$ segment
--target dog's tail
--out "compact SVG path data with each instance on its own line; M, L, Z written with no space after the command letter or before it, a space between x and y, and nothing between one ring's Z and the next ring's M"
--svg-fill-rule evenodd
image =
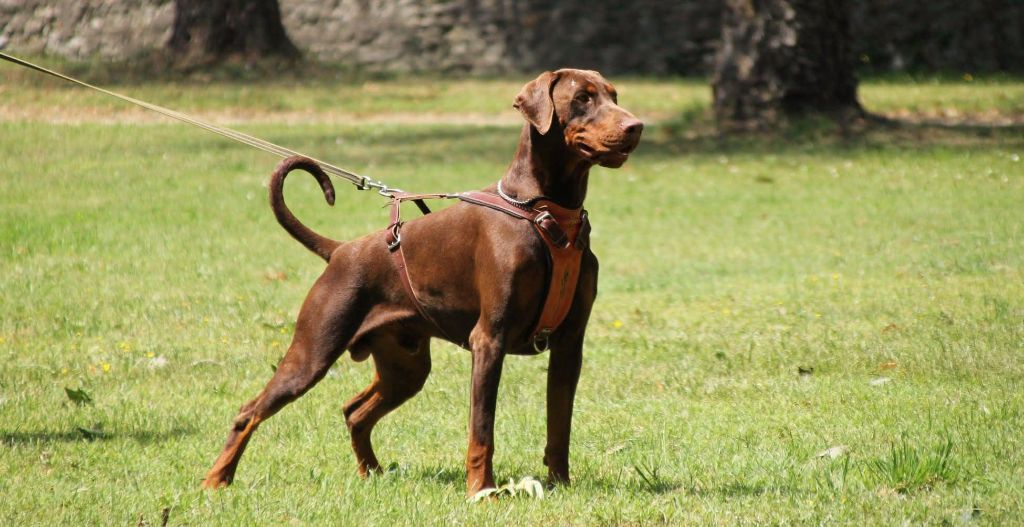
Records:
M333 206L335 201L335 191L329 178L318 164L311 159L303 156L294 156L284 159L277 167L270 178L269 187L270 205L280 225L293 237L309 249L329 262L332 252L342 243L322 236L300 222L291 212L286 205L283 198L283 185L285 177L294 169L300 169L312 175L321 186L326 200L329 205Z

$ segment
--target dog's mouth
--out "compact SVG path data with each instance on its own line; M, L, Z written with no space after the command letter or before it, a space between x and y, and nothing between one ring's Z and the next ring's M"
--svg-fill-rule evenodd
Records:
M581 141L577 143L577 149L584 157L588 159L592 159L597 158L598 154L596 150L585 143Z
M583 140L576 143L577 149L583 157L601 166L611 168L617 168L622 166L628 158L630 154L636 147L638 142L632 141L621 144L604 146L598 149L586 144Z

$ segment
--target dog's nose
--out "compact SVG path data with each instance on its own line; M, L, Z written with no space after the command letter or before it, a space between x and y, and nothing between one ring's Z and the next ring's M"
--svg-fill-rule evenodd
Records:
M623 132L629 136L639 136L642 131L644 127L643 123L639 120L634 118L624 122L622 125Z

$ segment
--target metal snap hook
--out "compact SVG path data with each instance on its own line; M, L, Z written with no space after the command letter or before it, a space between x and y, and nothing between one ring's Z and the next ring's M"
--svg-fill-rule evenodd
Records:
M533 348L538 353L542 353L550 349L550 341L551 329L543 329L536 334L533 338Z

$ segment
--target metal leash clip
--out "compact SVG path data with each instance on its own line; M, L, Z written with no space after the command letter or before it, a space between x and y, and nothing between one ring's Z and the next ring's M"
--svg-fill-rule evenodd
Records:
M401 189L395 188L390 188L384 183L373 179L366 176L362 176L359 182L355 185L358 190L365 190L376 189L380 195L389 198L393 197L393 194L403 192Z

